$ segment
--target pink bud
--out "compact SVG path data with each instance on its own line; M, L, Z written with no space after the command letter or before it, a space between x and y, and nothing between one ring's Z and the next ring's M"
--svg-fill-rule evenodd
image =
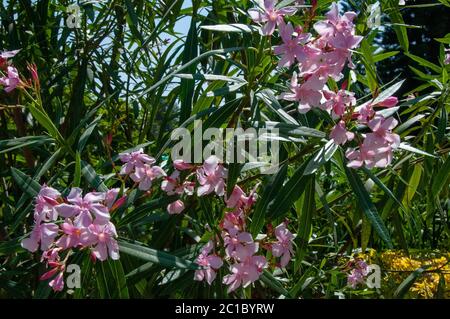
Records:
M95 254L93 253L95 252L91 252L90 257L91 262L95 263L97 260L97 258Z
M61 264L59 262L51 261L47 263L49 264L48 265L52 268L59 267Z
M397 105L398 101L398 98L394 96L391 96L386 99L378 103L378 106L385 107L389 108L394 106Z
M107 145L111 145L112 141L113 138L112 133L108 133L105 139Z
M46 280L52 277L58 272L58 268L56 268L58 267L54 268L40 276L39 280L42 280L40 281Z
M53 199L47 196L43 196L44 200L49 204L55 206L59 204L59 202L55 199Z
M37 68L37 67L34 63L32 64L28 64L28 66L27 67L31 74L33 82L38 86L40 85L38 73Z
M183 211L185 207L183 202L180 200L178 200L172 203L167 206L167 210L169 214L179 214Z
M178 170L182 171L183 170L192 169L193 167L193 165L185 162L182 160L174 160L173 163L174 167Z
M126 201L127 198L128 197L124 196L120 198L114 203L115 204L111 207L110 212L112 212L121 207Z

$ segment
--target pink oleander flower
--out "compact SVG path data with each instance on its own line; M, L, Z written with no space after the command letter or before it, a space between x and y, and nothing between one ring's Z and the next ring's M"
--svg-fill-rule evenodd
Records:
M292 255L294 254L293 249L292 243L294 236L286 227L286 223L282 223L275 228L275 235L278 241L271 246L272 250L272 254L276 257L281 257L280 266L282 268L286 267L290 260Z
M152 166L148 164L144 164L143 166L136 167L135 172L130 175L131 179L135 182L139 184L138 188L141 190L146 191L150 189L152 185L153 180L167 175L162 168L158 166Z
M383 107L387 107L388 108L396 106L398 103L398 98L394 96L391 96L378 103L377 106Z
M227 170L219 163L219 159L213 155L206 159L204 163L201 167L197 169L197 178L200 185L197 190L197 195L200 196L206 195L215 192L219 196L223 196L224 192L225 184L224 179L227 175Z
M267 262L264 256L251 256L244 262L235 264L230 267L231 274L224 276L223 283L229 286L227 290L229 293L235 290L241 286L245 288L246 287L257 280L258 280L262 273L263 269L267 267Z
M298 83L298 78L295 71L291 80L290 87L291 92L287 93L282 93L281 96L282 99L290 101L299 101L298 111L301 113L307 113L311 108L315 106L319 106L322 98L321 90L323 89L324 85L324 81L317 76L313 75L308 78L305 82L300 85Z
M21 246L31 252L35 252L38 248L40 243L40 250L44 251L48 250L53 243L55 238L58 234L59 228L56 224L52 223L43 223L41 224L35 224L33 229L29 238L22 240Z
M16 68L8 65L7 70L7 75L3 77L0 78L0 85L4 86L4 90L8 93L12 91L20 84L20 80L18 72Z
M320 106L327 111L331 111L338 116L342 116L345 112L347 106L354 105L356 104L356 100L354 96L354 93L346 90L341 89L337 93L330 91L324 90L323 93L324 96L327 101Z
M314 28L320 36L316 42L318 46L327 52L329 63L336 64L341 71L344 66L346 61L348 60L350 68L354 68L351 58L352 54L351 50L356 48L362 40L363 36L356 36L353 21L357 14L353 12L347 12L342 16L340 16L337 4L333 3L330 10L326 15L327 19L314 24Z
M355 148L350 148L346 150L346 156L349 161L347 165L349 167L353 168L357 168L362 167L366 162L366 164L369 168L369 164L372 168L374 164L373 160L375 153L375 151L368 149L366 145L362 144L359 149L360 150L353 149Z
M81 246L87 246L90 241L90 234L87 227L80 226L74 226L71 220L67 219L62 225L61 228L65 234L59 238L56 244L64 250L69 248Z
M355 266L348 275L347 277L347 281L348 285L355 289L358 284L363 284L366 276L368 275L368 266L366 262L361 260L359 260L353 265Z
M235 185L233 190L229 198L225 197L225 202L228 208L242 208L246 209L252 206L256 201L257 195L255 191L255 189L251 192L249 196L246 196L243 190L237 185Z
M173 165L178 171L189 170L195 167L194 166L194 165L187 163L180 159L173 161Z
M59 253L61 250L60 246L56 248L52 248L47 250L42 253L41 258L41 262L45 262L44 261L48 263L51 262L58 262L60 259Z
M210 254L214 246L213 242L209 241L202 249L200 255L196 258L196 263L202 267L203 269L196 270L194 276L194 280L201 281L205 280L210 286L216 277L216 271L222 267L223 263L222 259L215 255Z
M381 116L375 116L368 124L369 128L374 132L366 135L365 143L372 145L374 144L379 145L383 145L387 144L395 148L400 145L400 139L399 135L392 133L392 129L395 128L398 123L393 117L385 118Z
M355 115L357 119L360 124L366 124L374 117L375 113L373 107L370 103L366 103L355 109L354 117Z
M103 203L105 200L105 193L97 192L92 192L88 193L83 197L81 188L72 188L67 198L68 203L65 203L55 206L55 208L59 215L65 218L75 217L74 223L78 226L88 227L94 221L93 217L95 217L96 224L105 224L109 222L110 218L109 210Z
M244 213L242 209L235 209L234 211L225 213L224 219L223 220L220 225L221 228L224 229L228 230L233 228L240 229L244 229L246 223L245 222L245 217Z
M20 50L14 50L12 51L4 51L0 53L0 68L2 68L7 63L7 59L14 57Z
M353 20L357 17L356 13L352 12L347 12L342 16L340 16L338 6L334 1L331 6L330 11L326 15L326 20L316 22L314 25L314 28L317 33L323 37L332 39L336 34L343 33L354 33L354 27Z
M262 28L262 35L272 35L274 31L276 26L284 22L283 17L286 15L292 15L298 10L294 7L286 7L277 9L275 6L277 2L276 0L258 0L258 8L251 8L248 12L253 21L257 23L266 23Z
M357 287L357 285L362 283L364 282L364 278L358 270L354 269L353 269L347 277L347 284L353 288L353 289Z
M399 99L394 96L390 96L384 100L374 105L373 106L371 102L367 102L357 107L355 110L354 117L355 115L359 123L363 124L367 124L376 114L376 113L373 107L376 106L389 108L394 106L398 104L398 100Z
M225 251L228 257L233 258L237 258L237 257L242 249L245 249L244 245L254 244L253 239L250 233L244 232L240 232L235 228L230 228L223 236L225 248Z
M62 291L64 288L64 282L63 271L61 271L54 279L49 282L49 286L55 291Z
M139 149L139 150L128 153L120 153L119 156L120 160L124 163L125 163L122 167L120 173L124 175L132 173L136 168L143 167L145 163L146 164L151 165L155 163L155 159L152 157L144 153L142 148Z
M58 215L54 207L60 203L56 200L62 195L58 191L52 188L47 186L44 183L35 199L35 203L34 216L35 222L39 224L44 221L48 222L49 221L53 221L57 219Z
M167 212L170 214L179 214L184 210L185 206L182 200L177 200L171 203L167 206Z
M290 23L286 24L284 22L280 24L280 35L283 41L283 45L275 46L274 49L274 53L277 55L283 55L278 63L279 67L288 67L295 63L296 58L299 61L303 60L306 56L305 50L303 46L309 41L311 35L301 33L301 28L294 33L294 29Z
M333 129L331 133L330 134L330 138L332 138L335 144L342 145L349 141L353 140L354 136L355 136L354 133L347 131L346 127L345 122L341 120Z
M315 73L320 67L328 65L326 58L326 56L320 48L316 47L315 44L310 42L304 46L302 51L303 55L298 56L297 59L299 63L298 67L300 72L299 76L303 77L304 76L309 76Z
M335 35L334 39L329 42L335 49L334 53L336 61L341 61L344 63L348 60L348 66L352 69L356 68L355 67L352 61L352 51L350 50L357 48L363 38L362 36L356 36L352 34L348 33L339 33Z
M92 252L96 258L102 261L106 260L108 258L108 254L113 260L119 260L119 247L117 242L115 238L117 237L117 233L114 225L110 222L103 225L95 224L91 224L88 228L90 236L89 244L94 246Z
M346 150L346 156L349 160L348 167L355 168L362 167L360 166L364 165L368 168L378 167L383 168L387 166L391 163L393 156L393 147L387 143L380 145L373 143L369 143L365 140L361 146L360 144L359 150L351 149Z
M195 185L195 182L185 181L181 183L179 178L180 172L176 170L169 176L165 177L161 184L161 189L167 193L169 195L173 195L177 194L180 195L184 193L191 195L193 194Z

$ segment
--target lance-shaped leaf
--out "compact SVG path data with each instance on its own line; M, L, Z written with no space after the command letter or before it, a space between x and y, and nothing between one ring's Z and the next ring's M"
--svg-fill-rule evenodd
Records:
M377 233L380 237L386 244L388 248L392 248L392 241L388 231L381 218L378 213L376 208L372 202L368 193L361 180L357 174L354 170L344 166L347 177L351 187L357 199L359 205Z

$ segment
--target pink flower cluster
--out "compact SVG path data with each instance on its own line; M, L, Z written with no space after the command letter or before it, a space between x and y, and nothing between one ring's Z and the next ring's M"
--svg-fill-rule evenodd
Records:
M241 223L231 224L222 223L221 241L217 240L216 244L210 240L200 253L195 262L203 268L196 271L194 279L198 281L206 280L210 285L215 278L218 269L222 267L225 261L228 261L230 274L224 276L223 283L228 285L228 292L231 292L242 286L244 288L259 279L264 269L268 267L268 263L265 256L261 255L257 255L260 247L260 243L255 241L250 233L246 232ZM280 267L286 267L290 260L293 253L292 243L294 236L286 227L286 223L282 223L276 227L275 232L276 240L272 243L267 245L261 244L270 249L274 257L281 257ZM211 253L214 247L219 245L218 242L223 242L225 255L221 257L216 253Z
M161 167L153 165L156 160L143 152L143 148L133 152L120 154L119 157L124 164L119 172L123 175L129 175L134 182L138 184L139 190L148 191L151 187L154 180L162 178L161 189L169 195L177 195L181 197L184 194L190 196L194 194L197 183L198 185L196 192L198 196L203 196L214 193L220 196L224 195L225 184L224 180L227 175L227 171L216 156L211 156L204 161L203 165L197 166L187 163L182 160L176 160L173 162L174 170L169 176ZM185 208L184 202L179 199L167 205L167 210L169 214L180 214Z
M7 93L9 93L15 89L21 83L18 71L14 66L8 64L8 59L14 57L20 50L15 50L13 51L5 51L0 53L0 71L2 71L6 74L4 76L0 76L0 85L2 85Z
M229 199L224 199L228 207L234 209L230 212L227 212L221 225L222 231L222 238L224 243L225 253L225 258L230 262L230 274L225 276L223 280L224 284L228 285L228 292L233 291L241 286L245 287L259 279L263 269L267 267L267 262L265 257L261 255L256 255L259 249L259 243L255 242L251 234L245 231L246 221L246 214L248 210L256 200L256 195L254 189L248 197L239 186L235 186Z
M347 281L348 285L354 289L355 288L360 284L364 284L366 276L370 273L369 272L368 266L366 262L362 260L358 260L356 261L351 263L352 267L352 269L348 275L347 276Z
M119 189L112 189L106 192L90 192L83 196L81 188L73 188L65 199L56 189L43 185L35 199L34 216L34 226L30 236L22 241L22 247L33 253L39 249L43 252L40 260L52 269L42 275L41 280L45 280L55 277L48 284L56 291L61 291L64 286L63 275L66 263L73 249L89 249L93 259L105 260L109 257L114 260L119 259L119 248L116 240L117 234L114 224L110 222L110 213L119 207L124 201L124 197L117 200ZM65 254L64 259L61 254Z
M183 196L199 196L216 195L223 199L227 209L219 225L221 232L221 239L217 238L208 242L201 250L195 262L202 268L195 272L194 279L198 281L206 281L209 285L215 280L218 270L224 265L224 261L228 262L230 274L224 276L223 283L229 286L228 291L233 291L241 286L245 287L259 279L264 268L268 267L268 263L264 255L257 255L261 244L255 241L250 233L246 231L247 218L251 208L257 199L256 187L247 195L238 185L234 186L231 194L227 197L226 186L227 170L216 156L209 156L202 165L193 165L177 159L173 163L174 171L168 175L160 166L153 165L157 162L154 158L144 153L142 148L134 152L122 153L118 156L124 164L119 171L121 175L129 176L140 190L149 191L155 180L162 179L161 188L168 196L176 195L181 198L167 205L168 214L180 214L185 208ZM294 237L286 227L286 223L281 223L275 230L275 240L263 244L262 246L270 250L275 258L281 257L280 267L286 267L293 253L292 242ZM224 256L220 256L217 252L217 248L223 243Z
M283 44L274 47L274 54L281 56L279 67L289 67L296 64L297 69L290 82L290 88L289 92L282 93L280 97L285 100L298 102L299 113L305 113L314 108L319 108L328 112L337 122L330 134L330 138L337 144L342 145L355 139L357 135L347 129L358 124L367 126L372 132L358 136L359 148L348 148L346 155L349 160L348 166L355 168L365 165L369 168L376 167L385 167L391 163L393 150L400 144L399 136L392 133L392 129L398 124L394 118L385 118L378 112L374 111L374 107L393 107L398 103L397 98L390 97L374 105L369 102L355 108L356 100L354 93L345 89L345 81L340 90L334 91L328 89L327 83L330 78L339 82L343 77L342 72L346 65L353 69L352 51L357 48L363 37L355 34L355 27L353 22L356 16L355 12L347 12L340 16L337 4L333 3L330 10L326 15L326 20L316 22L313 26L316 36L304 31L301 26L294 26L284 21L284 16L296 13L292 8L275 9L275 1L265 1L264 6L258 9L252 9L248 12L255 22L267 24L263 27L264 34L272 34L277 24ZM312 19L315 13L315 3L310 13Z

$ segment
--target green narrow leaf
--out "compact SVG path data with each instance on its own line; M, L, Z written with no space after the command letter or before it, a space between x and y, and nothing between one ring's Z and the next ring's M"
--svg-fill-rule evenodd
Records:
M16 149L25 147L26 146L46 144L54 143L56 141L52 138L47 136L28 136L24 137L16 138L5 140L0 141L0 154L9 152Z
M417 279L429 266L425 266L417 269L413 272L399 285L394 293L394 298L398 298L399 299L403 298Z
M315 212L315 176L314 174L310 176L309 181L304 181L307 183L304 197L302 209L300 213L299 224L297 234L295 241L297 242L297 252L295 256L295 265L294 267L297 272L300 267L301 262L306 254L308 244L310 237L312 226L312 218Z
M180 108L180 117L179 122L180 124L187 120L190 117L192 108L194 91L194 84L195 84L193 80L181 79ZM194 4L191 22L186 41L184 48L183 57L183 64L186 64L198 57L198 39L196 21L196 7ZM196 74L196 64L194 63L187 68L187 73L192 74Z
M120 240L119 243L119 247L121 252L135 257L143 260L159 264L165 267L187 269L195 270L200 268L198 265L190 261L175 256L168 253L143 246Z
M91 186L99 191L104 192L108 191L108 189L92 167L91 165L84 161L81 161L81 165L82 169L81 171L83 175L88 182Z
M413 172L409 181L407 189L404 195L403 201L402 201L405 207L409 207L411 206L411 202L414 196L415 195L421 179L421 177L423 170L422 166L419 164L415 164L414 167Z
M46 129L50 136L51 136L56 140L62 145L66 145L66 143L64 139L57 128L56 127L53 122L45 112L46 111L40 110L37 108L32 104L28 104L28 108L35 119Z
M79 151L76 152L75 163L75 170L74 174L73 187L78 187L80 186L81 178L81 160Z
M447 181L448 181L450 177L450 156L448 156L445 162L439 169L436 175L434 176L432 186L432 192L434 196L438 196L445 184L448 188L448 185Z
M365 252L370 239L371 231L372 229L371 224L366 215L362 215L362 219L361 238L361 251L364 252Z
M100 295L103 298L113 299L117 298L121 299L125 299L129 298L129 294L125 276L122 265L120 260L107 260L96 264L97 276L97 284L99 289Z
M417 62L422 66L427 67L435 72L439 74L441 73L441 67L437 66L437 65L422 58L418 56L414 55L410 53L405 53L406 56Z
M319 168L325 163L330 160L338 148L338 147L337 143L336 145L333 140L329 140L317 153L308 163L305 169L304 174L305 175L309 175L315 173L317 170Z
M400 45L404 51L409 52L409 42L408 38L407 29L404 25L405 25L403 18L398 7L398 3L394 0L389 0L387 6L386 10L393 24L393 27Z
M252 218L252 222L250 225L250 230L253 236L256 237L264 226L267 210L268 206L275 196L277 192L282 186L287 173L287 163L286 165L281 166L276 175L272 177L270 181L266 185L263 190L261 198L257 200L255 209L254 210Z
M39 184L30 177L25 174L19 170L13 167L11 169L11 174L14 180L19 187L23 192L28 194L29 196L34 197L39 193L40 189L41 188Z
M240 174L243 164L237 163L231 163L228 165L227 184L227 196L230 196L233 191L235 185Z
M376 63L396 55L401 51L391 51L393 52L389 52L377 54L373 56L373 61Z
M133 35L142 42L143 44L144 40L139 30L139 19L137 15L133 5L130 0L125 0L125 4L127 9L127 18L128 24Z
M394 95L400 88L404 82L406 80L402 80L390 86L386 89L383 90L374 100L370 102L373 106L374 105L380 102L385 100L387 98Z
M217 109L204 121L203 125L203 129L206 129L211 127L214 128L218 128L222 126L230 117L235 111L239 102L242 100L238 99L235 99L225 104Z
M103 115L100 115L91 123L83 133L80 138L78 144L78 150L81 154L87 142L93 131L99 122L102 116Z
M414 147L410 145L403 142L398 146L398 148L411 152L426 156L435 158L437 157L433 155L421 150Z
M404 212L406 212L406 210L402 203L386 185L375 175L368 169L366 167L362 167L363 170L375 184L383 190L391 199L395 201Z
M266 270L263 270L263 273L260 278L266 285L275 291L288 298L290 298L290 294L289 293L282 285L271 273Z
M313 175L304 175L305 168L306 164L302 164L293 174L292 176L281 189L279 189L272 205L268 208L269 216L273 219L281 217L290 209L296 200L300 198L304 191L310 180L313 179Z
M380 237L386 244L388 248L392 248L392 242L389 234L387 229L379 215L375 207L372 202L368 193L359 177L354 170L351 169L346 166L344 166L345 171L349 182L352 189L357 199L359 205L371 223L374 229Z

